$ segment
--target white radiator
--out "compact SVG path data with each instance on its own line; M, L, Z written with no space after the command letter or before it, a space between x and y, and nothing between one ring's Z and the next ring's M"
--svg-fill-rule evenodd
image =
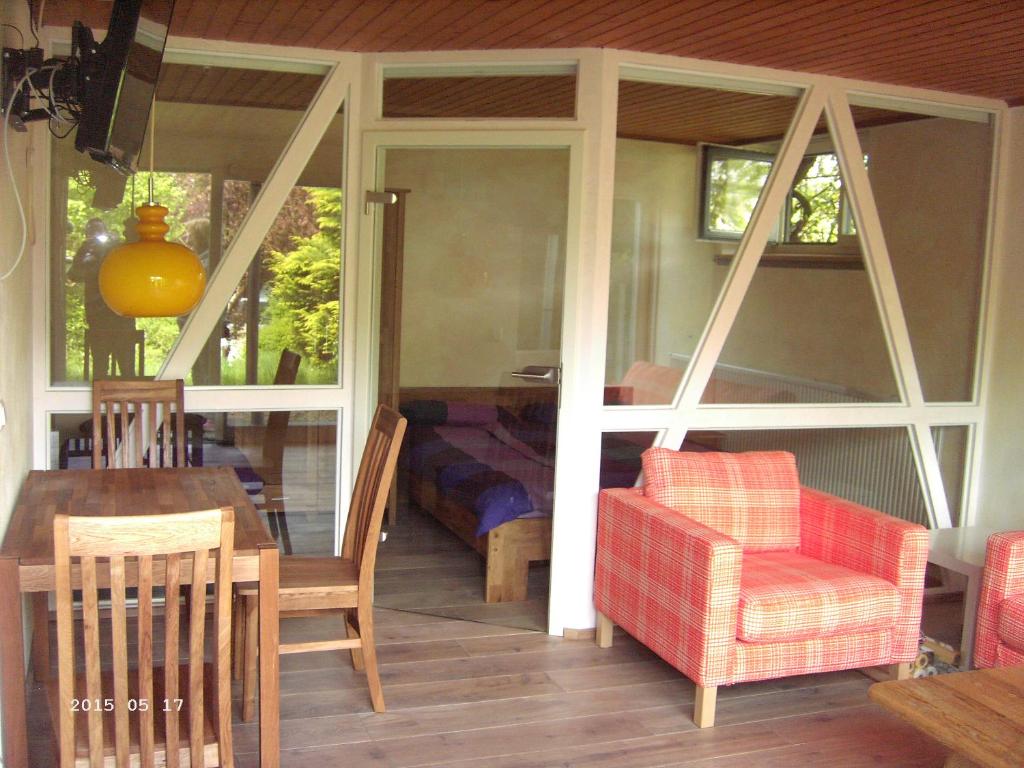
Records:
M907 428L824 428L813 429L725 431L721 447L725 451L785 450L795 454L802 484L875 508L902 519L929 526L926 504L921 491ZM848 387L730 365L717 365L702 403L761 403L826 403L833 404L879 401L867 394ZM689 356L672 354L673 364L686 366Z

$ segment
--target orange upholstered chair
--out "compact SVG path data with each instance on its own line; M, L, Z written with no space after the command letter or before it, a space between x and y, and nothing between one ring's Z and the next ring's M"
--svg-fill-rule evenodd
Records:
M612 626L617 624L697 684L694 722L701 728L713 725L717 687L750 681L876 665L891 665L903 677L917 653L928 539L925 528L799 485L794 456L785 452L727 453L690 453L652 447L643 454L644 487L606 490L600 494L595 590L599 645L610 646Z
M1014 665L1024 663L1024 531L993 534L988 540L977 615L974 655L974 665L981 668Z

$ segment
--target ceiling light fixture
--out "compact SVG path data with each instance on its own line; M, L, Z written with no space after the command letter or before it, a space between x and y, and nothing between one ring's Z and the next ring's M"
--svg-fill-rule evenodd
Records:
M154 202L155 97L150 117L149 195L147 203L136 208L138 241L117 246L110 251L102 263L99 274L99 290L106 304L117 314L128 317L167 317L187 314L197 305L205 290L206 271L197 255L181 243L167 242L164 238L170 227L164 221L169 209Z

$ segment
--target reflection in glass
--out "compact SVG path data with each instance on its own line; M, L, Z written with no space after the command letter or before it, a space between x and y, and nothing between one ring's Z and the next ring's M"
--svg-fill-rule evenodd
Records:
M728 271L715 261L734 251L753 211L796 106L796 97L753 94L626 80L620 82L606 366L606 405L651 405L671 403Z
M62 311L63 327L53 324L53 383L89 381L95 378L153 376L163 363L180 330L178 318L124 318L108 308L99 293L98 276L100 266L107 253L119 244L136 240L134 208L144 202L131 181L113 206L96 207L95 196L101 192L108 171L96 166L80 169L65 178L63 194L56 196L66 203L66 222L62 259L55 249L54 275L61 280L52 287L57 295L63 294ZM210 175L203 173L157 173L153 177L156 197L174 213L166 218L170 229L166 239L184 242L205 256L201 238L203 222L208 222L210 198ZM67 149L55 141L53 150L62 152Z
M269 412L187 412L185 416L186 440L186 461L191 466L231 466L253 502L260 511L285 554L329 555L334 551L336 488L336 443L337 415L335 411L273 411ZM92 463L91 416L86 413L52 414L50 421L51 439L50 466L54 468L87 469Z
M173 64L162 67L157 89L159 118L155 132L155 196L170 209L168 240L182 242L197 252L211 275L220 261L224 247L217 233L234 212L224 208L223 179L234 177L260 184L269 174L322 79L319 75ZM119 318L106 309L96 287L96 274L105 253L120 240L135 238L133 208L144 201L144 188L74 151L73 141L54 140L51 145L50 226L50 328L51 382L57 385L81 385L96 377L153 376L159 371L180 333L185 318ZM194 383L214 383L219 375L220 331L216 342L202 351L193 374ZM321 154L318 167L329 168L331 164Z

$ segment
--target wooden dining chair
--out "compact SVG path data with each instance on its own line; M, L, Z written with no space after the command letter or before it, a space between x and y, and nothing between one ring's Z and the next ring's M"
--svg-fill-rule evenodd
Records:
M143 467L147 458L149 467L168 466L186 466L185 453L186 435L184 417L184 381L180 379L163 381L97 380L93 382L92 448L93 468Z
M347 637L324 641L280 643L281 654L349 649L355 670L365 670L374 711L383 712L385 708L378 671L373 633L373 589L375 560L382 522L407 421L399 413L382 404L376 410L357 474L340 557L285 556L280 559L279 616L284 618L328 611L342 611ZM236 661L241 648L243 678L243 720L250 720L255 712L258 609L258 587L255 583L242 585L237 591L236 611L244 612L244 623L236 623Z
M54 521L58 639L58 677L50 686L50 709L58 734L60 767L143 766L233 766L230 688L230 613L234 509L227 507L205 511L143 516L97 517L56 515ZM179 661L179 588L184 584L210 582L215 585L213 637L214 664L204 664L206 601L192 600L187 623L187 665ZM137 586L137 669L130 670L126 586ZM73 589L82 589L82 647L84 651L84 677L77 673ZM97 590L110 587L111 615L109 634L102 639ZM153 587L164 588L163 633L155 633ZM101 649L111 648L112 667L108 672L101 667ZM154 641L163 638L163 667L154 660Z

